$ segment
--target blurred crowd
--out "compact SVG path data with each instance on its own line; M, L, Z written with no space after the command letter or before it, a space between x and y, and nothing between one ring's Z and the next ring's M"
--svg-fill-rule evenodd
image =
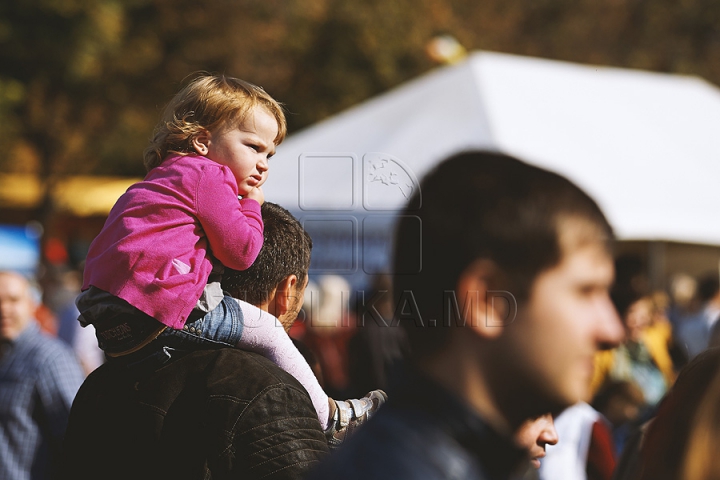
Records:
M75 353L85 373L89 374L104 362L104 353L98 346L95 330L91 324L83 329L78 321L79 312L75 304L75 300L80 291L82 283L82 271L67 264L50 264L39 279L31 283L39 301L37 306L36 317L41 326L42 330L57 337L68 345Z
M555 419L559 440L556 445L548 445L538 473L541 479L587 480L682 478L717 478L713 476L689 476L689 471L713 466L697 466L694 458L702 456L702 450L691 446L690 442L710 442L705 437L719 434L713 428L712 420L718 416L717 397L720 393L720 376L712 381L720 363L720 277L716 272L697 278L680 273L671 278L667 289L651 290L644 275L632 268L633 259L619 258L616 263L617 277L611 296L625 328L625 341L614 349L600 351L595 358L591 399L566 410ZM376 276L372 290L362 293L365 307L354 311L349 303L350 286L339 277L328 276L311 283L306 294L305 321L296 323L290 333L308 344L314 355L325 386L329 391L348 396L358 395L372 387L385 389L397 363L407 351L402 329L392 327L392 308L389 279ZM687 381L676 384L676 378L687 369L690 373L679 376ZM692 376L693 369L703 371L702 377ZM707 448L714 443L702 443ZM698 410L702 402L705 410Z
M650 290L642 274L628 267L627 259L619 258L616 263L617 277L611 296L625 328L625 341L616 348L599 352L595 359L591 398L566 410L554 419L558 442L546 442L547 450L539 470L530 478L608 480L612 479L661 478L708 479L719 467L703 450L711 447L718 432L720 384L720 282L716 273L697 278L684 274L675 275L665 290ZM297 342L327 392L339 398L358 397L372 388L386 388L399 362L408 351L403 328L394 328L390 278L385 276L373 277L370 289L356 292L342 276L325 275L311 278L305 293L303 310L289 333ZM41 283L32 282L33 299L37 301L35 317L42 330L59 339L72 349L85 376L103 363L103 353L98 347L92 326L82 329L77 321L78 312L74 302L81 285L81 273L71 268L56 266L46 271Z
M720 285L717 272L698 278L681 273L670 279L668 290L650 290L643 276L632 272L627 258L619 258L616 263L617 278L611 296L625 328L625 341L616 348L599 352L595 359L591 398L586 403L569 408L555 420L561 442L548 448L547 455L540 470L541 478L633 479L638 478L691 478L682 473L683 462L690 463L689 430L693 420L703 423L696 407L710 383L715 366L709 369L702 380L696 378L689 382L677 382L678 377L688 379L686 371L696 369L697 364L712 362L717 355L720 308ZM673 396L686 399L689 393L694 399L691 403L673 401ZM666 424L670 416L674 418L672 428Z

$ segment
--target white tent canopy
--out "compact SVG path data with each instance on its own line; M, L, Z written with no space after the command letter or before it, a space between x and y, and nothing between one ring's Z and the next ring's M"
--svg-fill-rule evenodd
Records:
M271 176L265 187L266 198L308 218L335 215L337 220L356 219L353 228L361 229L367 216L380 222L384 212L397 210L420 178L447 155L473 147L507 152L529 162L564 174L589 192L603 208L621 239L663 240L720 245L720 223L714 220L720 201L720 89L699 78L576 64L478 51L459 64L434 71L289 137L271 162Z

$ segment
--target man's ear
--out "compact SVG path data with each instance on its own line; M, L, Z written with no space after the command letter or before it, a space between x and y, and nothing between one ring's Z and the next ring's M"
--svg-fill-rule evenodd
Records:
M504 305L496 305L492 298L492 291L489 286L494 284L493 280L498 273L498 269L494 262L484 259L477 259L465 268L459 277L455 293L459 303L460 312L465 316L465 322L481 336L488 339L497 338L503 331Z
M208 130L203 129L201 133L196 136L192 139L192 145L198 154L203 155L207 155L209 149L211 138L211 134Z
M291 310L294 305L298 282L296 275L291 274L280 282L278 284L275 291L275 298L274 302L275 308L275 317L279 318Z

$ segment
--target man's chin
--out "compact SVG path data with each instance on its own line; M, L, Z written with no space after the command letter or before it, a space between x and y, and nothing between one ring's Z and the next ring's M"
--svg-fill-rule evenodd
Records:
M576 385L572 388L567 388L562 394L555 397L553 402L548 407L546 411L550 413L555 417L568 408L581 402L589 403L591 399L589 384L587 385L583 384L582 386Z

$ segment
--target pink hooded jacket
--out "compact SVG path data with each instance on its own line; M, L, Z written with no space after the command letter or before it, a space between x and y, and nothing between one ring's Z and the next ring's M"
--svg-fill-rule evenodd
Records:
M251 199L239 200L236 181L230 169L204 157L194 156L172 156L148 173L144 180L130 187L114 206L101 232L91 244L85 265L83 291L91 285L115 295L164 324L176 329L182 327L203 291L212 268L209 253L225 266L238 270L247 269L257 258L263 243L263 226L259 203Z

